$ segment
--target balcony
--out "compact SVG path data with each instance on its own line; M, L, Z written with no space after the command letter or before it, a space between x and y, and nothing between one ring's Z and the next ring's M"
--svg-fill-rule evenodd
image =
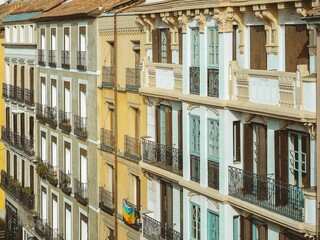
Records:
M52 164L47 163L48 169L47 179L52 185L56 187L58 184L58 167L56 166L50 165Z
M77 179L74 179L74 196L76 200L80 203L85 206L88 204L87 184L88 183L83 183Z
M49 66L55 68L57 64L56 57L56 50L49 50Z
M17 91L16 86L10 85L9 86L9 98L14 101L16 100L17 95Z
M114 139L112 131L111 131L101 128L100 133L100 146L101 150L112 153L114 150Z
M43 49L38 49L38 64L41 66L45 66L46 62L45 64L45 50Z
M244 171L244 170L232 167L229 167L229 195L242 200L253 204L298 221L303 221L304 203L304 195L302 189L293 185L253 173Z
M207 95L211 97L214 97L219 98L219 70L217 69L212 69L208 68L207 71L207 81L208 79L207 85L208 83L207 91Z
M62 50L61 53L61 67L65 69L70 69L70 52L68 51Z
M1 139L4 143L5 142L9 144L12 144L14 140L13 137L14 135L12 131L4 126L1 126Z
M46 106L45 105L40 103L36 103L36 117L40 122L44 123L45 117L45 110Z
M102 86L105 88L113 88L114 86L114 67L110 67L104 66L102 68Z
M159 239L178 240L183 239L180 237L180 233L167 226L156 220L146 215L143 215L142 220L143 218L143 237L144 237L149 240Z
M1 178L0 187L4 190L6 190L7 189L9 177L7 173L5 172L7 171L1 170Z
M69 112L64 112L63 110L59 110L59 128L64 131L69 133L70 131L71 133L71 126L70 121L71 113Z
M2 83L2 97L6 99L9 98L9 86L11 85L4 83Z
M138 207L134 204L130 202L125 199L123 199L123 213L124 213L123 217L124 223L132 228L137 231L141 231L140 230L142 226L140 214ZM129 214L127 213L130 212Z
M1 140L6 143L9 144L17 149L22 151L24 148L25 138L18 133L13 131L9 129L4 126L1 126Z
M16 87L17 94L17 98L16 98L18 102L23 103L24 103L24 88Z
M77 51L77 69L81 71L86 71L87 69L87 65L86 56L87 52L85 51Z
M141 151L140 140L135 138L130 137L126 135L125 136L125 148L124 157L127 159L138 163L141 159Z
M83 138L87 138L87 119L86 117L82 117L75 115L74 116L74 134L78 136L79 137Z
M57 124L57 112L56 107L50 107L46 106L44 109L45 122L51 126L52 128L56 128Z
M99 187L99 206L102 210L111 215L113 215L114 211L113 197L112 192L108 191L102 187Z
M214 189L219 190L219 163L214 162L209 160L208 163L208 186Z
M190 83L190 94L200 95L200 68L198 67L190 67L189 71Z
M35 196L36 195L32 194L32 190L28 187L24 187L26 188L22 188L21 197L22 201L21 199L23 205L29 210L30 210L34 209L35 205Z
M34 106L34 92L33 90L25 89L24 90L24 100L25 104L29 105L30 106Z
M249 108L258 104L269 105L271 110L273 106L274 112L279 111L280 114L286 114L284 111L288 109L293 110L315 112L315 102L316 77L309 74L308 70L306 65L298 65L296 73L289 72L260 70L240 69L237 62L230 62L231 80L232 85L229 89L229 94L232 101L240 101L243 106L251 107ZM294 113L295 118L298 113ZM249 105L254 103L255 105Z
M142 78L142 87L138 90L142 93L148 95L153 95L157 93L157 91L161 91L165 90L167 95L171 97L176 97L182 94L182 65L173 64L159 63L154 63L147 60L145 67L147 73L145 78Z
M182 152L179 150L175 148L144 139L142 140L143 148L143 161L159 167L163 169L177 174L181 176L182 176L183 164L182 156Z
M138 92L140 87L140 69L132 68L126 68L126 89L130 91Z
M53 229L47 224L46 223L46 228L47 228L46 232L46 236L45 239L48 240L63 240L63 237L58 233L57 229Z
M201 157L190 154L190 176L191 180L196 182L200 183L200 158Z
M59 172L59 187L65 194L70 195L72 193L71 180L71 174L68 174L61 170Z
M44 220L40 218L36 218L38 219L35 219L35 231L39 236L43 238L48 239L50 229L49 229L47 224L47 220Z
M33 137L30 139L28 139L25 135L24 140L24 152L30 156L33 156L35 152L34 149L34 142Z
M40 157L37 157L37 162L36 171L37 173L42 179L46 179L48 175L49 171L47 163L48 162Z

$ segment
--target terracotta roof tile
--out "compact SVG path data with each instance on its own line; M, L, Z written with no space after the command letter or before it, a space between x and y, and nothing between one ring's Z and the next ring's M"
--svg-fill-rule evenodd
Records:
M39 12L44 11L42 12L48 11L55 7L65 1L63 0L26 0L21 3L22 6L21 6L11 13L14 14L26 13L35 12Z

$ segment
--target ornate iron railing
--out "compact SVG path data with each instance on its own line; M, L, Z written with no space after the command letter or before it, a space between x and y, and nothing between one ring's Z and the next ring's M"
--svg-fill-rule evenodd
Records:
M47 220L42 220L41 218L37 218L35 221L35 231L40 237L44 238L48 238L49 234L49 228L48 230Z
M133 91L138 91L141 84L140 83L140 69L132 68L126 68L126 89Z
M190 77L190 94L194 94L199 95L200 93L200 68L198 67L190 67L189 71Z
M200 158L201 157L197 156L190 154L190 174L191 180L192 180L199 183L200 181Z
M38 49L38 64L41 66L45 66L45 50L41 49Z
M14 179L10 177L9 176L8 181L7 190L16 200L21 201L21 197L22 187L18 180L16 179Z
M5 98L9 98L9 84L3 83L2 84L2 97Z
M85 51L77 51L77 69L82 71L86 71L87 69L87 65L86 56L87 52Z
M101 150L109 152L113 152L114 150L114 137L112 131L101 128L100 133L100 146Z
M44 110L45 120L45 122L49 124L52 127L56 127L57 125L57 111L56 107L52 107L46 106Z
M70 120L71 114L70 112L66 112L62 110L59 110L59 128L66 132L70 132L71 131L71 127Z
M48 169L48 173L47 178L48 180L52 185L57 186L58 184L58 167L56 166L54 166L49 163L47 163Z
M304 199L304 195L301 188L293 185L253 173L249 172L233 167L229 167L229 195L253 204L298 221L303 221Z
M12 100L16 100L17 93L16 86L13 85L9 85L9 98Z
M76 135L82 138L87 138L87 119L86 117L82 117L80 116L74 115L74 131L75 135Z
M208 186L217 190L219 190L219 163L214 162L209 160L208 163Z
M182 152L178 149L151 141L144 139L142 140L143 146L143 161L145 161L151 164L154 164L166 170L173 172L182 176L183 164L182 156Z
M36 116L38 120L44 121L45 115L45 107L46 107L45 105L40 103L36 103Z
M2 170L1 171L1 181L0 185L3 190L6 190L7 189L8 181L9 176L8 175L6 171Z
M136 161L134 162L139 162L141 159L141 151L140 140L135 138L130 137L126 135L125 136L125 148L124 157L129 160Z
M74 179L74 195L78 202L84 205L87 205L88 201L87 187L87 183L83 183L77 179Z
M208 81L207 84L208 84L207 88L207 92L208 96L213 97L219 97L219 70L217 69L212 69L208 68L207 71L207 77Z
M5 142L10 144L11 141L10 136L10 131L11 133L10 129L6 128L5 126L1 126L1 139Z
M24 146L24 136L22 136L17 132L13 132L14 138L13 146L17 149L22 150L23 150Z
M56 50L49 50L49 66L52 67L56 67L57 63L56 58Z
M62 50L61 53L61 67L65 69L69 69L70 67L70 52L68 51Z
M102 187L99 187L99 207L104 211L110 214L113 214L114 212L113 196L112 192L108 191Z
M143 236L148 239L151 240L159 239L176 240L180 240L182 239L179 232L176 231L164 224L146 215L143 215Z
M114 67L110 67L104 66L102 68L102 86L108 88L113 88L114 84Z
M59 172L59 188L62 189L62 190L65 194L70 195L72 193L71 180L71 174L68 174L61 170Z
M24 91L24 100L27 105L32 106L34 105L34 90L30 90L25 88Z
M58 229L54 229L47 224L46 223L47 232L47 236L44 238L47 240L63 240L63 237L58 233Z
M24 101L24 89L20 87L16 87L17 95L17 99L16 97L17 101L19 101L21 103L25 102Z
M21 192L22 204L29 210L30 210L34 209L35 203L35 196L34 194L30 194L23 191Z
M30 139L28 139L25 135L24 140L24 149L25 153L29 155L30 156L34 155L35 151L34 153L34 142L33 137Z

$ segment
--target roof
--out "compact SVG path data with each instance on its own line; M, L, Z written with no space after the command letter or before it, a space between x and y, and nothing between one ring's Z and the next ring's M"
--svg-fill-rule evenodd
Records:
M15 22L20 21L24 21L28 20L33 17L42 13L43 12L33 12L29 13L25 13L10 15L6 18L5 17L2 21L2 23Z
M35 12L45 12L50 10L60 4L64 2L64 0L25 0L22 2L22 6L18 8L14 11L11 13L14 14L28 13Z
M11 13L23 4L20 2L11 2L13 3L9 3L1 4L0 7L0 21L4 18L8 17L10 13Z

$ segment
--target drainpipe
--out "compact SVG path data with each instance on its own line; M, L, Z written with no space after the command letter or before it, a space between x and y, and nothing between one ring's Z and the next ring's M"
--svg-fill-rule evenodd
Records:
M118 111L118 96L117 92L118 87L117 74L117 14L125 10L143 2L145 1L143 0L138 0L138 1L121 9L114 12L114 57L113 55L114 61L114 110L115 120L114 141L114 172L113 187L114 191L113 195L114 203L114 234L115 240L118 240L118 221L117 217L118 211L118 194L117 190L118 186L118 165L117 167L118 161L117 153L118 151L118 115L117 117Z

